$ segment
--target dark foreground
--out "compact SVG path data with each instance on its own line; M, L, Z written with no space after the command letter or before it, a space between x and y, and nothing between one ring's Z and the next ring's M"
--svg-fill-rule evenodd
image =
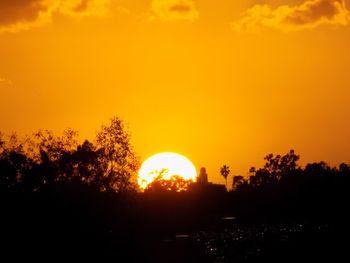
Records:
M133 195L123 196L105 193L92 193L85 189L55 187L39 193L24 194L16 193L2 193L1 198L1 258L20 259L42 261L51 261L55 259L68 260L75 259L81 261L96 258L100 262L108 261L119 262L201 262L205 263L244 262L315 262L319 260L333 262L347 262L349 258L347 251L349 246L346 211L340 212L338 206L336 210L310 209L308 214L306 210L274 209L243 208L232 204L234 199L227 193L206 195L200 194Z

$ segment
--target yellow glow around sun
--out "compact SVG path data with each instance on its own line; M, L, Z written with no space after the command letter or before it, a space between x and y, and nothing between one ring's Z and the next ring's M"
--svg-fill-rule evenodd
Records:
M186 180L191 180L196 181L197 174L196 169L189 159L179 154L167 152L168 153L160 153L153 156L144 161L139 171L138 183L141 188L144 189L146 188L148 184L152 183L159 174L159 172L166 168L167 172L164 176L164 179L170 179L171 176L176 175L180 176Z

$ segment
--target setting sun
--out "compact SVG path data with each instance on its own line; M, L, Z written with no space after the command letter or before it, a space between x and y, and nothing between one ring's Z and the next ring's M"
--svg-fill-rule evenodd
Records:
M1 258L35 261L51 258L78 258L83 262L97 256L101 261L190 263L195 262L223 262L227 263L304 261L311 259L315 261L345 262L349 256L347 245L343 240L350 225L348 213L350 189L350 0L42 0L0 0L0 134Z
M163 175L164 180L168 180L175 175L181 177L186 180L190 180L195 181L197 176L196 169L189 159L179 154L173 153L167 152L169 153L160 153L150 157L143 163L139 172L138 183L141 188L144 189L157 178L162 171L166 171Z

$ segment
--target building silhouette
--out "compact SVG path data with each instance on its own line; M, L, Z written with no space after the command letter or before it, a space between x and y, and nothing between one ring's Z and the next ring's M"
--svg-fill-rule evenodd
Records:
M206 168L204 167L203 166L200 170L200 172L197 178L197 182L201 184L207 184L208 182L208 176L206 172Z
M208 175L205 167L202 167L197 177L197 182L191 185L192 186L188 189L191 191L201 192L204 193L221 193L226 192L226 190L225 185L218 184L214 184L210 182L208 182Z

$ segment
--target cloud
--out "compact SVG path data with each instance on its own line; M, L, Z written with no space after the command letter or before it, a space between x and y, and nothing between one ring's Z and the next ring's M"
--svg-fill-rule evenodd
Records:
M74 16L80 17L91 16L96 16L100 17L105 16L108 11L107 5L109 4L110 0L61 0L59 6L58 11L64 14Z
M193 0L152 0L150 20L158 19L164 21L183 20L194 21L199 18L199 13L197 9Z
M256 5L246 11L240 21L232 23L233 29L237 31L244 31L253 32L257 31L263 27L271 28L283 31L294 31L306 29L311 29L325 24L336 25L348 25L350 21L350 16L345 4L345 0L309 0L299 5L291 7L286 5L280 6L274 9L267 5Z
M50 8L49 1L39 0L12 0L10 1L0 0L0 32L7 31L13 32L29 28L30 27L37 26L47 22L50 20L50 15L51 11Z
M49 23L51 21L53 13L60 13L66 15L77 17L94 16L103 16L107 11L107 5L111 0L8 0L0 0L0 32L14 32Z

